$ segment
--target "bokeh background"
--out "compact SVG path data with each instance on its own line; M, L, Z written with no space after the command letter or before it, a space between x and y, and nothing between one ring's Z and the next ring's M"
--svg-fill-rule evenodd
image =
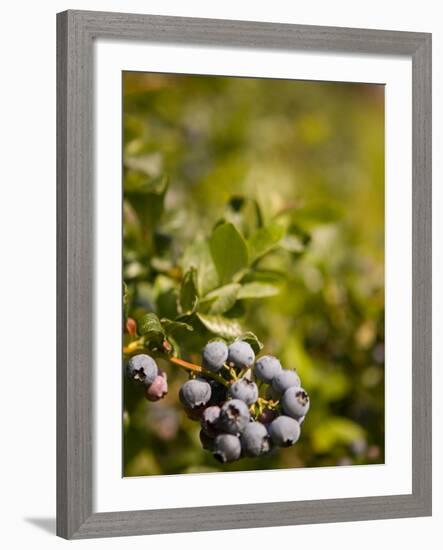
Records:
M123 76L124 174L124 231L123 276L129 290L129 315L136 319L149 310L166 316L173 307L174 291L165 274L180 270L180 259L189 244L208 233L221 217L236 222L238 204L231 198L246 197L246 209L258 205L264 219L285 215L295 231L287 237L285 250L266 256L261 267L279 283L279 295L250 302L242 315L242 325L257 334L264 344L264 352L279 356L285 368L296 368L311 398L311 409L302 428L302 436L295 446L260 459L244 459L231 465L220 465L200 446L198 425L187 418L178 401L178 389L188 376L173 365L162 364L168 374L169 392L164 400L151 404L130 384L124 381L124 476L133 476L277 468L336 466L384 462L384 86L378 85L124 72ZM137 232L137 214L125 194L141 177L161 182L165 174L170 181L161 206L151 202L149 211L156 244L141 241Z

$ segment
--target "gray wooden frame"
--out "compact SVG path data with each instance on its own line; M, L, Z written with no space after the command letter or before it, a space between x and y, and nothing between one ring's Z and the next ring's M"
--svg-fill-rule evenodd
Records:
M113 13L69 11L57 15L57 336L57 534L65 539L242 528L422 516L431 515L431 34L421 33L312 26ZM172 43L218 45L272 49L290 49L408 56L412 59L413 175L413 297L413 324L412 357L413 361L412 494L406 495L173 509L127 512L93 513L92 453L93 449L92 417L93 297L93 127L93 41L99 38Z

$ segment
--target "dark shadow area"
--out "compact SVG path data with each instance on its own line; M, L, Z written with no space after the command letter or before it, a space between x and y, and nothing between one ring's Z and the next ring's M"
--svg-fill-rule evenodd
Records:
M32 518L24 518L25 521L39 528L48 533L55 535L56 533L56 519L51 517L34 517Z

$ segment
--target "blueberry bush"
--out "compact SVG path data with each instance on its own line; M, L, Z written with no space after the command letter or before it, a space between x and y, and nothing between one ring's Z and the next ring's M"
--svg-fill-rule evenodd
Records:
M374 463L384 461L384 436L383 123L383 92L380 86L134 73L123 73L124 111L123 293L124 467L125 476Z

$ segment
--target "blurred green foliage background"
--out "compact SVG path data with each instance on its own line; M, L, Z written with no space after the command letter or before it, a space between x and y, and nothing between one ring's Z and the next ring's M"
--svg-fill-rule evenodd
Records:
M128 315L136 320L151 310L161 316L174 316L176 305L175 281L182 277L183 259L192 244L206 238L220 219L231 221L247 236L254 216L263 216L263 223L282 217L288 230L280 249L265 256L260 263L260 278L278 286L279 294L237 305L232 314L264 343L264 352L278 356L285 368L296 368L311 399L311 407L298 444L261 459L244 459L231 465L221 465L199 444L199 426L186 417L178 401L178 390L188 374L165 362L159 362L168 373L169 393L164 400L151 404L126 380L124 384L124 476L379 463L384 462L384 86L376 85L204 76L190 76L125 72L123 76L124 172L124 231L123 274L128 290ZM183 357L199 362L198 352L202 343L195 334L182 349ZM132 194L149 180L150 195L135 208ZM140 234L140 216L150 231Z

